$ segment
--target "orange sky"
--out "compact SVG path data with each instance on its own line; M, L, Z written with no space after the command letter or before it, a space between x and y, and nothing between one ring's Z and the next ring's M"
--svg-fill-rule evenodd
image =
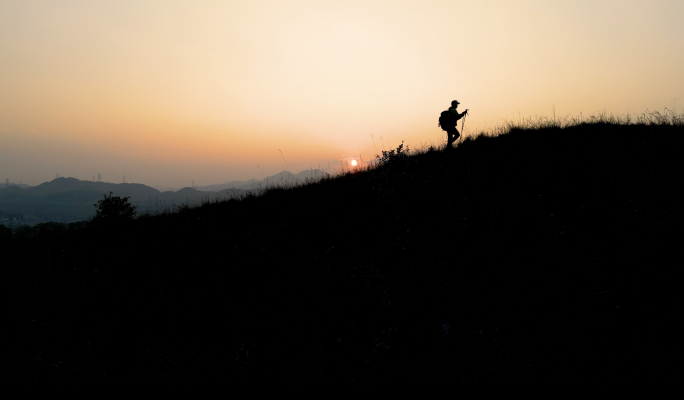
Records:
M208 1L31 1L0 0L0 179L37 185L58 175L87 179L101 172L104 181L144 183L148 185L178 187L249 179L270 175L285 169L281 150L291 171L338 165L343 158L360 155L367 160L374 154L371 132L378 150L394 148L403 140L412 147L428 142L441 143L446 136L437 126L438 115L455 98L472 111L466 121L466 133L522 116L558 114L639 113L684 104L684 1L476 1Z

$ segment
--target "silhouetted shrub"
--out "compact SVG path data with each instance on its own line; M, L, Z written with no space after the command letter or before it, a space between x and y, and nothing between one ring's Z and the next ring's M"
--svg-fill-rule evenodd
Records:
M93 219L93 222L97 223L108 222L119 222L131 220L135 217L136 211L136 207L130 204L129 201L130 197L123 197L113 196L112 192L108 195L104 195L103 199L93 206L97 207L96 214Z
M407 159L409 156L409 150L408 145L404 151L403 146L403 142L399 145L396 150L384 151L383 149L382 154L383 154L382 159L379 155L375 157L378 158L381 165L391 164L392 163Z

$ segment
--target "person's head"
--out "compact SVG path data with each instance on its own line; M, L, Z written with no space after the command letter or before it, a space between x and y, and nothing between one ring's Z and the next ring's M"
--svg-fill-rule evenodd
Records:
M451 102L451 106L454 108L457 108L460 103L456 100L454 100Z

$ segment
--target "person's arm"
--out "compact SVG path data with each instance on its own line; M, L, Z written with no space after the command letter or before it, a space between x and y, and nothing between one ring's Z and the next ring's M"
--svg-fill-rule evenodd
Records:
M456 110L452 108L451 111L452 116L454 117L454 121L457 121L463 117L464 113L460 113Z

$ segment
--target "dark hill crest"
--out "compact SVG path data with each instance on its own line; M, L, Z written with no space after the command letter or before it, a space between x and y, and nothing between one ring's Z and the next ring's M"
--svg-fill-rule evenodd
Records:
M0 231L4 262L22 267L2 269L2 288L7 342L5 381L88 381L106 379L177 383L320 384L336 388L342 385L435 384L467 381L493 383L586 383L669 382L679 378L671 361L681 356L679 267L684 261L680 246L684 238L684 159L679 154L684 142L683 118L674 123L625 124L603 120L575 125L518 126L497 137L467 138L452 151L412 151L410 155L307 185L279 187L239 201L215 202L154 216L145 216L115 227L43 226L15 235Z

